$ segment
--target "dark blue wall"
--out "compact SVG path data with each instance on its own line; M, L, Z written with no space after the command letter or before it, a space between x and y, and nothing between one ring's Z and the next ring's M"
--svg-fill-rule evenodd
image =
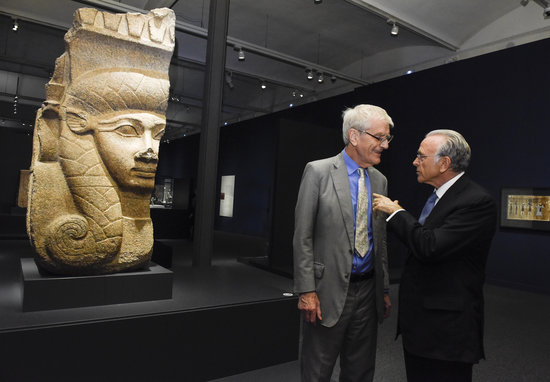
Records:
M469 174L485 187L500 201L500 190L504 187L550 187L550 156L547 151L550 140L547 103L550 86L550 54L550 40L544 40L380 83L357 92L358 100L384 104L396 122L396 138L386 156L390 161L385 171L390 181L390 193L392 198L398 199L408 208L418 211L431 187L416 184L412 161L418 145L424 134L435 128L450 128L461 132L470 144L473 151ZM498 229L488 261L487 276L490 281L550 293L550 232L507 229Z

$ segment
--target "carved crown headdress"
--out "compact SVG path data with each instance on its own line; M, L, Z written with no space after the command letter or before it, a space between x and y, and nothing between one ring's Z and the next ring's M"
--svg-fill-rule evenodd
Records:
M168 80L168 70L175 43L175 16L172 10L165 8L152 10L146 14L129 13L121 14L113 14L90 8L80 8L75 13L73 25L65 36L66 52L56 60L55 71L50 81L46 86L46 103L51 105L61 103L69 85L76 83L90 76L111 71L115 68L120 68L126 71L140 73L146 76L164 80Z

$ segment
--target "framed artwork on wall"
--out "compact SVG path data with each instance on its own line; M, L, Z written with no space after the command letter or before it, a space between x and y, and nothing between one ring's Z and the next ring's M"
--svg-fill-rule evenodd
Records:
M235 183L235 175L227 175L221 177L221 182L220 205L220 216L229 218L233 217L234 195Z
M550 231L550 188L531 188L523 187L521 188L502 188L501 193L501 212L500 227L522 228L526 229Z

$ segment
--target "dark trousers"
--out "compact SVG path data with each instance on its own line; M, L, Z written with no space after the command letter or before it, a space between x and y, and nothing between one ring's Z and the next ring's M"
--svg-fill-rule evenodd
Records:
M343 312L337 324L329 328L318 323L314 325L304 322L302 328L303 333L301 359L301 373L303 382L311 381L317 382L330 381L336 360L340 355L340 382L355 381L367 382L372 381L374 373L377 335L377 326L374 279L350 283Z
M408 382L472 382L472 374L473 364L471 363L440 360L421 357L411 354L404 349L404 354L407 378Z

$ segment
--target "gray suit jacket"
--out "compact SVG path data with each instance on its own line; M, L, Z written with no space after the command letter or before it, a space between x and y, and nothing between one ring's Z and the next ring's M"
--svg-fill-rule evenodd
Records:
M307 163L303 174L295 212L295 227L293 243L294 257L294 289L296 293L316 291L320 300L324 326L331 327L337 323L344 307L351 273L354 242L354 223L353 208L346 165L342 153L334 157ZM389 287L387 267L386 232L386 223L383 214L373 215L372 225L374 241L374 263L377 313L379 322L383 321L384 305L383 296L384 288ZM368 173L371 184L371 192L387 195L387 181L384 175L372 167L368 167Z

